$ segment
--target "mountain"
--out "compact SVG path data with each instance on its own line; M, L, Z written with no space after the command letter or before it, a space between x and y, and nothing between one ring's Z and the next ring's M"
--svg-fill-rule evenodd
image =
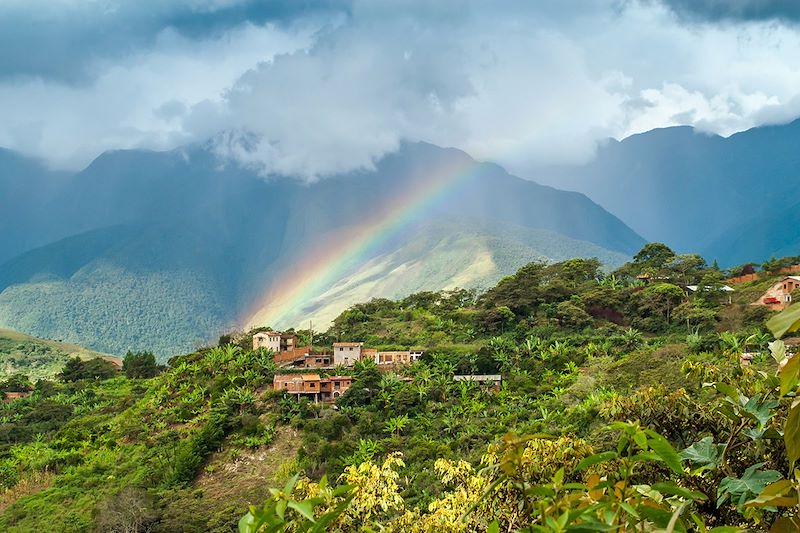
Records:
M14 331L0 328L0 381L13 374L20 373L27 375L33 381L40 379L53 379L61 370L69 357L79 357L84 360L98 357L119 360L107 354L95 352L74 344L37 338Z
M486 222L455 218L438 220L415 225L413 235L398 246L359 265L357 270L298 307L282 315L272 325L282 328L309 324L328 324L344 309L356 302L364 302L375 296L392 299L400 298L416 292L458 288L473 288L482 291L494 286L500 279L515 272L522 265L532 262L556 262L575 257L596 257L608 267L619 267L630 258L624 254L611 251L586 241L577 240L546 230L531 229L506 223ZM250 320L250 325L255 326L263 324L256 313Z
M774 256L800 253L800 233L788 230L797 202L793 190L800 176L800 120L785 125L758 127L725 138L696 131L690 127L677 127L654 130L618 141L610 140L599 149L595 159L584 165L541 168L532 174L538 181L585 193L650 241L664 242L680 251L694 250L725 265L762 260Z
M248 168L218 159L207 146L191 146L168 152L130 150L104 153L78 174L40 185L42 202L36 203L36 221L12 230L26 235L27 242L50 239L48 243L16 255L0 266L0 325L47 337L61 338L112 353L151 348L163 357L191 349L253 319L277 288L290 288L301 297L283 314L294 317L309 302L329 316L365 297L364 273L375 268L386 280L373 284L368 296L398 296L421 289L452 285L454 279L482 287L536 257L552 260L585 253L617 264L645 243L634 231L580 193L565 192L512 176L498 166L476 162L461 151L415 142L378 161L374 169L348 173L309 184L282 177L264 178ZM493 258L477 272L472 252ZM451 235L440 225L457 219L461 232ZM326 275L301 278L306 270ZM0 209L14 202L3 196Z

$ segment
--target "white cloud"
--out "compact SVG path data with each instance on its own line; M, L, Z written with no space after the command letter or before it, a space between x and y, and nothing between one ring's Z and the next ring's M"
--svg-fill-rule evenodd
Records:
M104 150L135 147L165 149L195 140L183 127L183 116L188 107L209 100L220 102L224 93L244 71L279 54L309 46L311 29L293 30L246 25L218 38L198 42L187 39L170 30L164 30L151 50L128 58L125 62L107 65L102 74L89 85L72 85L38 78L12 80L0 83L0 145L45 158L55 166L74 169L82 167Z
M309 179L358 168L366 168L406 138L463 148L478 158L495 160L522 175L537 164L590 158L598 140L676 124L692 124L705 131L727 134L766 122L789 121L800 113L800 33L796 27L773 22L756 22L687 24L658 3L561 1L488 3L474 0L429 3L410 0L379 2L357 1L348 16L324 27L309 22L305 28L243 26L206 40L190 40L167 30L151 49L105 67L91 85L79 87L41 81L0 82L0 145L44 156L59 165L78 166L106 148L137 146L164 148L215 136L218 151L256 166L265 173L291 174ZM214 0L197 0L200 6L221 4Z

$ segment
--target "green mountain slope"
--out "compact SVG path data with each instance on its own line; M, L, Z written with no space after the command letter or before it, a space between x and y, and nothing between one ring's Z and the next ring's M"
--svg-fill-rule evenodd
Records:
M800 238L797 233L779 229L783 220L790 224L787 214L796 209L796 195L792 193L800 177L800 157L797 147L800 142L800 120L788 124L753 128L726 138L701 132L689 127L663 128L632 136L620 141L610 140L599 149L596 158L585 165L544 168L531 173L535 179L566 189L579 191L588 195L650 241L664 242L680 251L698 251L710 260L716 259L725 266L800 253Z
M83 359L91 359L96 357L113 358L113 356L89 350L84 347L59 341L45 340L7 329L0 329L0 380L16 373L26 374L33 381L41 379L52 379L62 368L68 358L73 357L79 357Z
M400 211L409 216L390 243L355 258L350 274L380 262L379 273L395 272L380 290L381 294L396 295L448 286L461 275L471 286L491 282L496 276L478 280L474 272L460 272L470 264L454 244L447 244L441 237L420 241L412 228L456 217L472 225L493 224L549 233L547 250L518 242L491 231L477 240L507 272L533 257L556 257L605 254L604 249L628 256L645 242L633 231L582 194L564 192L510 175L497 165L478 163L461 151L421 143L409 144L375 164L375 169L334 176L309 185L281 176L266 179L250 170L216 158L212 151L197 145L170 152L122 151L106 153L47 195L37 211L39 223L68 236L14 257L0 266L0 325L45 337L68 339L98 350L121 354L128 350L153 349L162 360L208 342L227 330L240 326L255 306L280 280L281 274L312 263L317 250L333 243L326 237L351 230L367 236L375 230L371 221ZM339 292L327 317L359 300L364 292ZM12 229L30 240L43 236L37 226L21 224ZM448 247L462 255L436 274ZM419 265L404 276L395 267L416 261ZM0 212L12 201L0 196ZM440 242L444 242L429 259L424 256ZM550 249L564 249L564 254L551 254Z
M775 361L763 329L764 313L747 313L750 301L771 278L737 289L733 301L714 291L687 296L664 282L642 286L637 276L653 267L672 279L709 280L720 272L700 263L682 264L673 257L644 256L605 277L594 259L526 265L478 298L466 291L423 292L398 301L374 300L354 306L335 319L335 327L315 337L317 347L330 349L335 340L364 340L369 347L414 346L425 352L415 364L382 369L369 359L346 369L318 370L322 377L347 374L353 382L332 406L272 388L276 374L308 374L310 369L278 368L270 351L251 351L253 332L238 334L221 345L172 358L161 374L144 380L125 377L39 383L30 396L3 404L0 419L0 529L11 533L41 531L231 532L249 509L267 514L274 525L309 529L324 513L342 506L325 531L346 532L362 529L417 533L446 530L463 517L459 530L480 532L525 530L543 523L542 532L564 531L557 519L580 531L700 531L712 523L717 531L759 530L783 517L771 508L746 507L772 482L789 489L799 437L791 431L800 370L789 360ZM321 497L275 511L276 495L269 487L287 487L279 501ZM794 514L796 497L771 500ZM488 384L462 378L466 374L490 375ZM333 494L324 482L345 487ZM740 357L744 350L753 356L745 365Z
M625 255L607 250L588 242L571 239L550 231L530 229L503 223L477 223L466 220L453 219L423 224L412 231L413 237L403 242L401 246L371 259L349 275L309 300L307 304L273 320L270 325L277 327L306 326L310 320L317 329L326 329L333 319L353 303L376 298L399 299L415 292L459 288L486 290L502 278L513 273L522 266L531 262L556 262L575 257L596 257L609 269L619 266L628 259ZM250 327L262 326L257 312L250 320Z

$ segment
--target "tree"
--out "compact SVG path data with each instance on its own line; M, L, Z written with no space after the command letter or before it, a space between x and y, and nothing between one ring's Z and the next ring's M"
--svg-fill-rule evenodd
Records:
M646 288L641 294L641 298L645 299L645 306L653 309L657 312L663 315L668 324L670 323L672 311L684 298L684 294L681 288L675 285L667 283L660 283Z
M156 362L154 354L150 352L132 352L128 351L123 360L123 371L126 377L130 379L141 378L150 378L156 376L159 372L159 368Z
M633 258L634 264L654 268L662 268L677 255L667 246L661 243L649 243L642 248Z
M569 301L559 303L556 307L556 317L562 327L576 330L580 330L592 324L592 318L585 310L574 303Z
M58 376L62 381L71 382L87 379L92 379L101 380L113 378L116 374L116 368L113 363L99 357L84 361L77 357L73 357L68 360L63 370Z

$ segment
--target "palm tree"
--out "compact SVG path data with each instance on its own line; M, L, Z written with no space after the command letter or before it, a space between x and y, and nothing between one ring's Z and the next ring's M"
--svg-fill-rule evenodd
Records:
M634 328L630 327L622 334L622 341L625 347L629 349L632 349L639 346L643 341L643 337L642 333Z
M723 350L723 353L729 356L739 357L744 350L744 344L736 334L727 331L719 334L719 340Z
M393 435L399 437L401 433L406 427L409 424L410 420L407 415L404 415L396 417L390 418L386 423L384 427L384 431Z

